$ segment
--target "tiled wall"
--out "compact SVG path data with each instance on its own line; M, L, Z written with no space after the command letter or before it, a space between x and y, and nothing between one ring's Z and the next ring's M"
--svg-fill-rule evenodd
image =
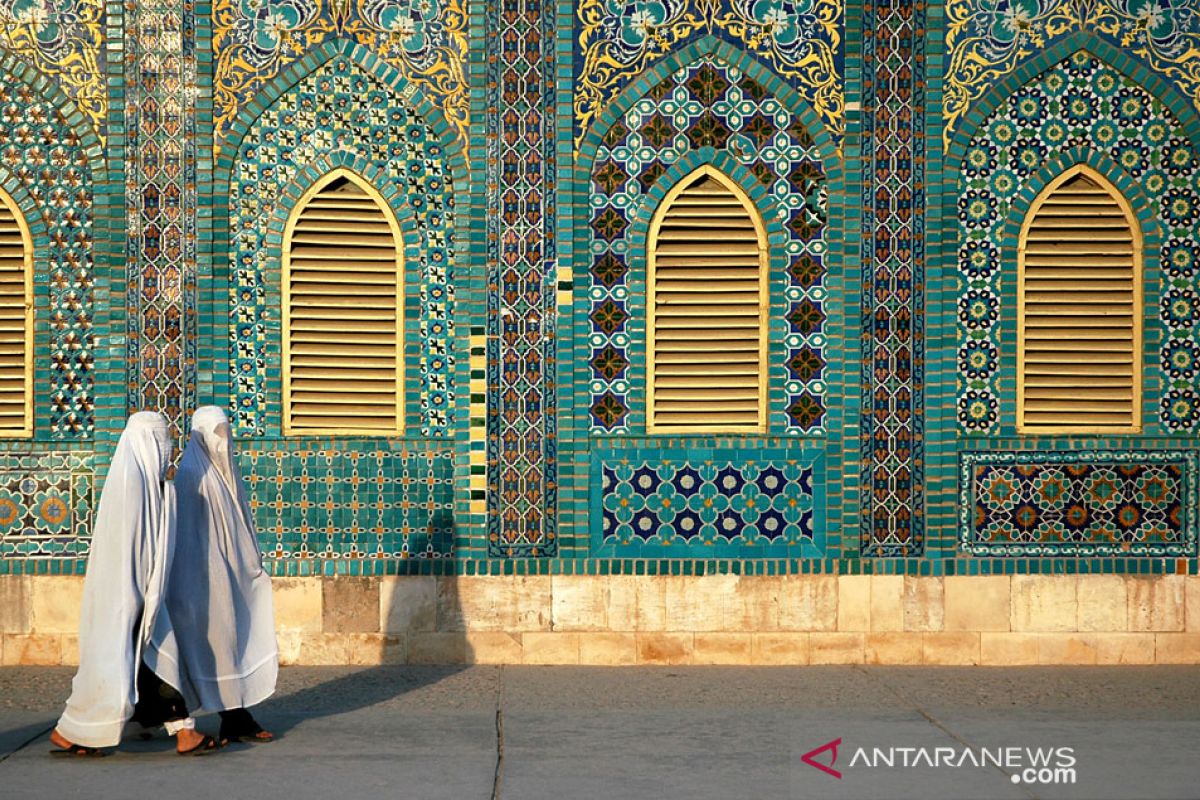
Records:
M998 581L1014 587L1032 573L1055 573L1063 585L1165 585L1197 570L1197 459L1200 455L1200 83L1195 81L1200 15L1180 7L1147 22L1122 6L1049 0L1020 27L1005 24L1006 6L978 1L824 0L800 4L671 0L629 7L544 0L435 1L404 17L389 3L310 0L255 4L166 0L122 6L80 1L55 6L68 34L50 43L23 22L0 30L0 179L33 224L38 292L35 441L0 441L0 573L36 581L83 572L91 507L125 416L139 407L162 409L181 433L194 406L215 401L234 414L271 573L282 578L411 576L439 589L465 579L566 587L586 576L705 585L801 587L885 577L902 586ZM1022 209L1058 168L1081 160L1106 175L1129 197L1147 237L1144 434L1118 437L1019 437L1014 426L1013 264ZM283 223L306 183L337 165L362 171L387 197L405 232L407 436L393 440L280 438L278 278ZM684 173L708 162L743 185L766 223L771 251L769 426L764 436L649 437L645 431L645 236L656 203ZM590 589L539 592L555 616L590 607ZM995 640L977 629L978 657L1029 658L1029 644ZM859 635L849 650L869 659L868 636L901 631L809 628L782 633ZM640 631L607 626L624 648ZM1180 633L1114 627L1111 635Z

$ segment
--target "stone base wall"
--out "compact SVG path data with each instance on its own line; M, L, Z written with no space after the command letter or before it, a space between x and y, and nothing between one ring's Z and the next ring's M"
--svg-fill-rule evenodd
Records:
M277 637L284 664L475 663L626 665L641 664L827 664L850 663L967 665L1200 663L1200 576L1054 576L944 577L852 576L716 577L563 576L274 578ZM78 661L77 625L82 577L0 576L0 663L7 665L72 665Z

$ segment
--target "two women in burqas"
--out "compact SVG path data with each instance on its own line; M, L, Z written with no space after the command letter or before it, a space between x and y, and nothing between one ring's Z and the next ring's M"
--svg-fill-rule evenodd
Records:
M80 664L64 714L50 737L58 755L94 756L119 743L124 725L131 717L149 728L162 723L174 737L181 756L214 753L225 740L260 742L272 740L245 709L274 692L277 664L270 582L263 570L249 504L234 458L229 424L222 410L206 406L194 414L191 438L172 485L164 479L172 450L166 421L156 412L139 412L131 417L116 449L97 512L81 610ZM220 741L197 732L188 711L221 711Z

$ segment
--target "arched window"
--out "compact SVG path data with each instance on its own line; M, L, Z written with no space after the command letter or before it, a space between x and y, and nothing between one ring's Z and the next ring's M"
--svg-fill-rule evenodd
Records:
M33 373L32 367L34 310L33 305L33 243L26 221L12 197L0 189L0 437L30 437L33 433L32 405Z
M767 245L764 224L747 195L730 179L712 166L704 166L687 176L666 195L651 224L648 249L648 289L647 428L649 433L762 433L766 431L767 340L768 297L767 286Z
M285 231L282 262L284 435L359 434L392 435L403 432L403 268L402 239L395 216L378 192L354 172L339 168L320 179L305 193L293 211Z
M1141 430L1142 237L1128 202L1111 183L1086 166L1077 165L1058 177L1035 199L1021 231L1018 260L1018 350L1017 395L1018 429L1029 433L1077 432L1135 432Z

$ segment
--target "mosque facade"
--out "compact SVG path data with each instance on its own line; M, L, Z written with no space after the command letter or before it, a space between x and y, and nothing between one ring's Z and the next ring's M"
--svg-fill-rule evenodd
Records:
M745 663L1197 663L1200 648L1200 6L1168 0L240 0L136 2L0 0L0 659L5 663L73 663L77 609L97 499L127 415L157 409L184 443L191 411L213 403L229 413L275 599L284 662Z

